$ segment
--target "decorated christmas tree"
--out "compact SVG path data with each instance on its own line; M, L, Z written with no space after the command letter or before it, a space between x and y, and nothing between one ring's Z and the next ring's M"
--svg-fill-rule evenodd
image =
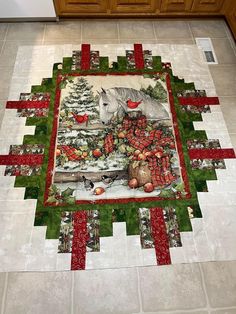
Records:
M70 120L74 121L75 114L80 117L81 116L87 115L90 122L98 119L98 113L99 115L98 106L98 102L96 98L93 94L92 89L93 86L89 85L86 79L82 77L80 77L72 83L70 87L70 91L69 91L67 96L63 100L61 106L60 116L60 120L63 122Z

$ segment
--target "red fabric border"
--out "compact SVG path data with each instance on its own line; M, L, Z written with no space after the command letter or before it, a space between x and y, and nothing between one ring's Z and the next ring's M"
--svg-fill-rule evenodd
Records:
M219 105L219 98L217 97L179 97L178 100L180 105L192 105L196 106L213 105Z
M90 68L90 44L82 44L81 49L81 70L89 70Z
M172 93L170 76L168 73L166 76L167 91L168 89L170 107L172 118L172 122L174 130L175 137L179 159L182 177L185 186L185 190L187 194L185 198L191 197L190 193L190 189L188 177L186 168L185 163L183 150L182 146L180 133L178 127L178 123L177 114L175 109L174 98Z
M26 155L0 155L0 165L39 165L43 163L43 159L44 155L42 154L30 154Z
M166 227L164 219L163 212L162 208L156 207L158 208L150 208L150 213L151 231L154 242L155 249L157 262L157 265L166 265L171 264L171 260L169 248L169 242L166 230Z
M49 193L49 189L52 183L53 172L55 155L55 150L57 133L58 125L58 118L60 102L60 94L61 96L60 84L63 79L63 77L60 73L57 78L56 87L56 91L54 107L54 116L52 129L51 133L51 137L49 151L48 167L47 168L46 181L44 199L45 205L48 205L47 201Z
M44 198L44 206L56 206L56 203L47 203L49 193L49 189L52 183L55 155L55 148L57 132L58 124L58 120L57 122L59 112L60 98L61 91L60 90L60 83L65 77L70 76L79 76L94 75L98 76L117 75L123 76L128 75L143 75L142 71L128 72L129 71L121 73L117 72L108 73L100 72L93 72L84 74L82 73L69 73L63 76L60 74L58 75L57 80L56 94L54 106L54 116L51 139L50 143L49 156L48 166L47 171L45 191ZM185 185L186 194L183 199L191 198L190 191L185 163L179 131L178 130L177 117L174 104L174 100L171 89L170 77L166 73L166 82L168 90L173 126L176 139L178 153L179 155L181 172L183 181ZM92 204L90 203L99 204L111 204L120 203L139 202L154 201L167 200L166 198L158 197L129 198L111 199L87 200L77 200L75 204ZM155 74L160 73L157 71L150 72L150 74ZM167 198L170 200L175 200L175 198ZM60 206L67 205L65 204L60 204ZM180 200L183 197L179 197Z
M77 211L72 214L73 220L73 237L72 244L71 265L71 270L81 270L85 269L86 257L86 243L88 238L87 227L87 211Z
M144 69L144 62L143 51L142 44L134 44L134 53L135 63L136 69Z
M228 149L191 149L188 151L190 159L223 159L232 158L236 158L234 149L226 148Z
M49 106L49 101L7 101L6 106L7 109L35 109L48 108Z

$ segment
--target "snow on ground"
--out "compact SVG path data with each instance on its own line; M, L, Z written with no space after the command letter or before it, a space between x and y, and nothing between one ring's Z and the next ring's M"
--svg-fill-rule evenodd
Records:
M91 200L91 201L103 199L126 198L131 198L136 197L134 198L140 197L138 198L147 197L158 197L162 190L154 190L153 192L149 193L144 192L142 188L132 189L127 186L127 180L116 180L113 185L109 187L102 182L103 181L98 182L94 182L94 188L101 187L107 191L103 194L99 195L93 195L93 190L87 191L84 187L84 182L78 182L58 183L56 184L62 191L68 188L75 189L74 194L77 200ZM165 190L171 189L168 186Z

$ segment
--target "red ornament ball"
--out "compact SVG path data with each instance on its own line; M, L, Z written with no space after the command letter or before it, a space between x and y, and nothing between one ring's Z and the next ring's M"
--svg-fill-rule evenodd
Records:
M93 152L93 156L97 158L101 157L102 155L102 153L100 149L95 149Z
M105 191L106 190L102 187L98 187L94 189L94 194L96 195L100 195L104 193Z
M56 157L59 157L61 154L61 150L60 149L56 149Z

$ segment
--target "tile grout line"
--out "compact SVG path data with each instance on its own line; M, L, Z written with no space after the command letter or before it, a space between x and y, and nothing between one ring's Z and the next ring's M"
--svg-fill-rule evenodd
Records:
M8 275L9 275L7 271L5 279L3 294L2 297L1 313L2 314L4 314L5 310L6 298L7 294L8 280Z
M142 298L141 292L140 281L140 275L138 269L138 267L136 267L137 276L138 282L137 288L138 288L139 304L140 308L140 313L143 313L143 309Z
M34 226L35 228L34 224L33 224L30 234L29 240L28 244L30 245L29 254L28 254L29 256L32 249L32 244L33 232ZM26 257L24 267L26 272L28 267L29 262L28 258L30 257ZM36 215L37 204L36 202L35 207L35 211L34 211ZM46 242L46 238L44 241L44 246ZM45 246L44 249L45 251ZM26 188L25 189L26 191Z
M70 271L72 272L71 277L71 298L70 302L71 300L70 304L71 304L70 314L74 314L74 286L75 280L74 275L75 277L74 272L75 271Z
M3 39L3 43L0 53L0 58L1 56L3 51L6 43L6 39L8 34L9 26L9 24L7 24L7 28Z
M231 38L229 31L230 32L225 22L224 25L224 29L226 33L227 39L229 40L230 44L230 46L232 47L235 57L236 55L236 49L235 44L232 40L232 36Z
M80 45L82 45L83 41L82 30L83 32L83 20L80 25Z
M44 45L46 32L46 22L44 25L43 37L42 38L41 44Z
M184 309L170 310L166 309L168 310L163 310L156 312L140 312L136 314L158 314L156 313L161 314L184 314L184 313L188 314L192 313L195 314L199 312L200 313L202 313L202 311L206 311L210 314L210 313L207 308L198 308L194 309Z
M210 308L211 313L215 313L216 312L215 311L222 310L220 311L225 310L232 310L230 309L235 310L236 310L236 307L234 306L230 307L215 307L211 309ZM213 311L214 311L215 312L211 312Z
M206 307L209 313L210 313L211 309L209 298L207 292L207 290L205 282L204 274L203 272L201 263L198 263L200 271L202 281L202 285L205 296L206 297L207 307Z
M187 24L190 32L191 38L193 42L194 45L196 45L196 43L195 38L190 25L188 21L187 20Z
M157 34L155 28L154 21L152 21L152 25L155 39L156 43L158 43Z
M120 44L120 33L119 20L118 20L116 24L117 28L117 34L118 40L118 44Z

